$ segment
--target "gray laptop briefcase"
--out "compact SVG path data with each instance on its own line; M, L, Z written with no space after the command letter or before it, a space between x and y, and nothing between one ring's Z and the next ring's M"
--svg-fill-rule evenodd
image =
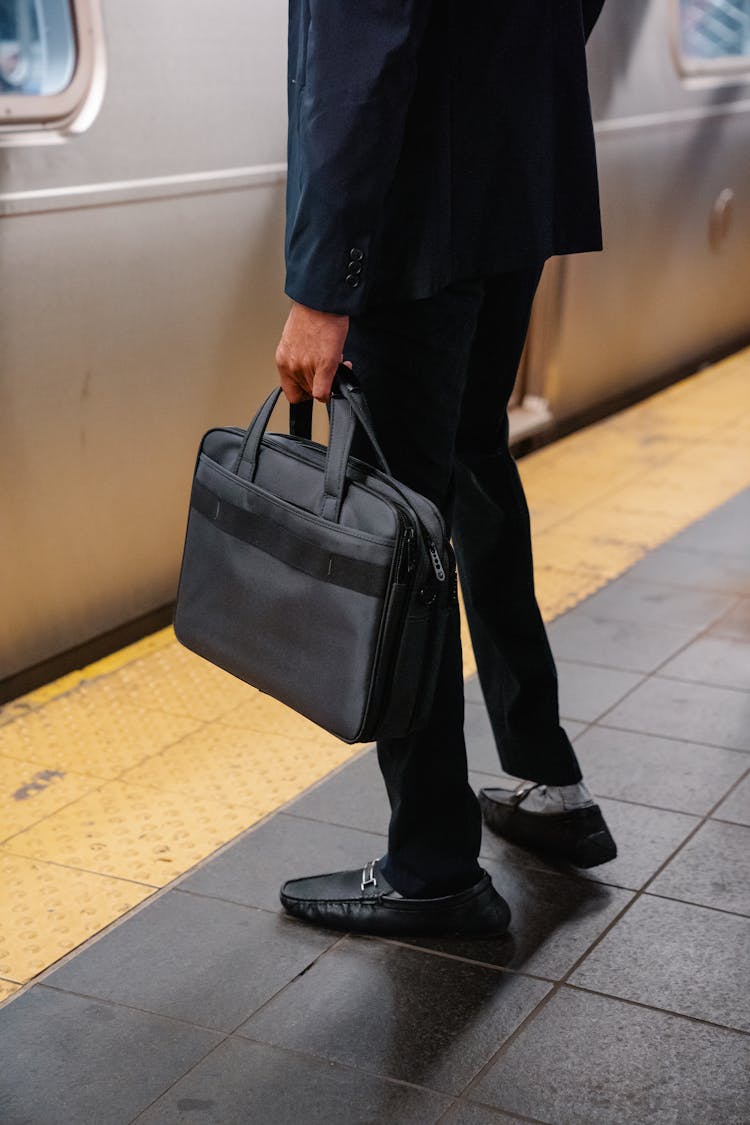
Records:
M219 428L208 431L202 440L195 471L174 621L176 636L186 647L290 707L348 743L404 736L424 726L429 714L447 619L457 603L455 560L440 512L432 502L393 478L378 444L364 399L349 370L342 366L337 373L331 398L328 448L300 435L298 424L290 434L264 433L281 388L272 391L247 429ZM379 464L377 469L349 454L356 426L364 428Z

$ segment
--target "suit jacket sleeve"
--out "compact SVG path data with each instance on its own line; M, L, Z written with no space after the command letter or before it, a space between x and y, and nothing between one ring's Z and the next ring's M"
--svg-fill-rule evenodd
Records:
M286 241L286 293L300 303L328 312L353 315L364 308L377 254L377 244L385 197L394 175L402 143L407 112L416 81L418 51L430 16L432 0L290 0L289 47L289 124Z
M604 0L582 0L585 39L587 41L598 19L604 4Z

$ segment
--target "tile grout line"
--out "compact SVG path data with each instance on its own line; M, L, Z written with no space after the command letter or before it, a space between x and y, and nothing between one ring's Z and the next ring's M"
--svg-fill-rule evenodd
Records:
M295 1056L336 1065L357 1073L367 1074L380 1080L426 1093L454 1099L454 1103L445 1110L446 1114L464 1101L467 1092L511 1042L563 986L582 992L599 996L646 1010L658 1012L744 1036L749 1034L742 1029L622 997L598 990L572 984L565 977L555 983L543 978L533 978L553 985L548 992L458 1095L402 1079L324 1055L272 1042L241 1033L240 1028L310 970L316 963L350 939L351 935L345 932L275 993L241 1020L233 1029L226 1031L160 1012L89 993L52 985L42 985L47 990L75 996L80 999L93 999L100 1003L150 1016L220 1036L220 1040L185 1072L177 1077L130 1121L135 1122L143 1113L229 1039L254 1043ZM366 938L374 943L404 945L387 939ZM436 952L418 947L404 946L413 952L419 954ZM488 1103L483 1103L500 1114L503 1110ZM460 959L474 965L481 963ZM504 971L496 966L482 966ZM525 1118L533 1123L539 1119Z
M197 864L190 868L185 872L181 873L181 875L176 877L172 882L159 889L157 893L164 893L177 883L179 883L179 881L182 877L186 877L194 871L196 867L200 865L203 862L207 862L225 848L230 846L239 839L239 837L243 835L245 831L251 830L258 827L268 819L270 819L276 812L284 810L284 806L280 806L279 808L274 810L267 814L252 825L248 826L248 829L244 830L236 836L227 841L223 848L217 849L216 851L212 852L210 856L206 857L201 861ZM212 720L214 719L206 720L198 720L202 724L195 730L201 730L215 721L220 721L230 715L239 707L244 704L237 704L236 706L231 708L227 711L222 713L218 720ZM62 694L69 694L74 691L79 687L83 685L96 683L100 679L104 679L104 675L114 676L115 672L116 672L122 669L115 669L110 672L105 674L100 677L95 677L90 680L84 680L75 685L67 692ZM152 652L145 653L131 661L128 662L128 664L134 664L146 659L147 658L152 656L156 653L162 651L167 645L162 648L153 650ZM321 784L329 777L334 773L343 768L350 763L353 759L350 758L343 762L333 771L321 778L317 784ZM103 877L112 877L114 876L109 876L105 873L101 872L92 872L93 874L97 874ZM168 745L177 745L184 738L189 736L184 735L174 743ZM37 710L46 705L47 702L52 702L52 700L48 700L41 704L39 708L35 708L34 710ZM151 895L146 899L146 903L152 901L156 895ZM161 753L166 748L162 747L160 751L154 752L157 754ZM44 860L38 860L38 862L47 863L52 861ZM123 879L124 882L128 882L132 883L134 881L127 879ZM108 779L101 784L105 784L111 780L117 780L115 779ZM94 792L101 788L101 786L97 786L92 792ZM290 799L292 803L296 799L298 795ZM315 788L316 785L310 787L304 792L308 792L310 788ZM122 917L127 917L131 912L126 912L128 913ZM81 946L76 947L80 952ZM146 886L150 886L150 884L140 884ZM8 840L11 840L15 837L9 837ZM73 870L78 870L80 869L74 868L70 868ZM71 804L76 803L73 801L68 803ZM61 866L66 867L69 865L58 865ZM148 755L147 758L154 756L152 755ZM33 712L30 711L25 713L28 714ZM107 927L105 930L100 932L106 932ZM291 813L292 816L297 814ZM34 858L32 857L23 857L26 858ZM194 731L189 733L195 733ZM118 775L119 778L122 775ZM40 819L46 819L45 817ZM21 715L17 717L22 717ZM593 725L592 723L588 725ZM365 750L363 753L367 752ZM119 876L115 878L120 878ZM132 909L137 909L137 907ZM659 872L655 873L658 874Z
M608 500L611 500L620 491L643 478L647 478L653 471L656 466L663 469L671 465L674 460L683 452L685 443L683 441L683 446L679 454L674 451L665 455L663 458L658 458L647 466L634 472L632 476L627 477L617 485L610 489L606 489L595 499L568 513L563 517L558 520L551 523L546 527L541 530L544 531L558 529L566 521L574 516L593 508L599 507ZM611 429L617 432L617 425L614 419L620 419L632 409L632 407L618 412L592 425L601 427L602 432ZM741 487L737 493L733 493L724 501L707 510L701 515L696 516L685 525L687 527L703 518L708 514L744 491L744 487ZM705 432L697 441L710 442L712 435L721 436L724 430L724 425L720 423ZM661 391L643 401L646 403L652 402L665 392ZM647 552L662 544L646 546L645 551ZM592 427L586 427L581 431L577 431L577 433L584 433ZM634 509L635 513L641 511L641 509ZM701 372L696 372L692 375L699 375ZM690 375L685 378L690 379ZM680 533L676 531L675 535ZM648 409L646 406L646 413Z
M103 872L90 868L64 863L58 860L44 859L13 850L4 843L0 849L0 859L5 855L28 862L60 869L74 873L94 876L102 879L106 879L132 886L140 887L156 891L163 889L163 885L149 883L139 880L109 872Z
M18 836L60 813L95 793L100 792L103 787L115 781L121 781L125 773L132 769L137 768L153 758L157 757L167 750L173 749L186 739L204 730L206 726L210 726L216 720L208 720L204 721L195 719L198 724L194 729L187 732L153 752L147 754L136 762L129 765L112 777L101 778L93 774L79 773L75 770L67 770L63 771L66 777L72 774L81 777L89 777L97 782L91 789L45 815L6 838L0 841L0 849L5 848L7 844ZM28 762L26 758L16 758L11 755L4 754L0 757L6 757L17 762ZM40 763L29 763L44 768L58 769L58 767L45 767ZM39 862L54 862L52 861L40 860ZM138 784L130 781L125 784ZM149 710L145 708L137 710ZM60 866L70 866L64 864ZM164 712L155 712L160 714Z
M203 857L168 883L154 889L152 893L79 943L23 983L22 987L0 1001L0 1010L21 995L45 980L47 976L103 938L113 930L174 889L178 889L180 884L245 837L263 826L277 815L285 813L288 806L294 803L302 794L298 794L247 827L208 855ZM133 880L58 863L50 860L36 860L32 857L18 856L32 861L63 867L68 870L85 872L105 878L116 878L133 885ZM343 762L330 773L311 786L310 790L316 788L358 758L364 756L371 748L365 747L360 754ZM147 888L152 884L136 883Z
M388 1085L415 1091L419 1093L445 1098L455 1102L457 1096L437 1089L362 1068L348 1062L281 1044L274 1043L239 1033L235 1030L227 1033L217 1032L224 1037L183 1074L173 1081L133 1118L129 1120L128 1125L135 1125L139 1118L175 1086L219 1048L229 1041L239 1042L258 1046L296 1058L300 1058L325 1065L334 1066L358 1075L366 1075ZM202 1028L198 1025L188 1024L188 1026ZM152 1015L157 1013L146 1012ZM342 940L347 936L343 935Z
M480 1080L493 1064L509 1047L526 1027L564 986L577 987L569 983L570 977L586 959L604 940L612 930L643 896L652 882L688 842L709 818L711 814L741 781L739 779L714 805L682 842L633 895L631 899L610 921L598 936L574 962L564 975L553 985L550 991L501 1045L492 1057L475 1076L459 1096L462 1100ZM650 1010L665 1012L679 1017L692 1019L696 1022L705 1023L711 1022L677 1012L670 1009L654 1008ZM612 997L612 999L646 1008L650 1006L620 997ZM609 995L602 993L595 993L601 995ZM731 1028L727 1030L740 1030Z
M259 821L251 825L214 852L200 860L185 872L177 876L169 883L155 890L153 894L147 896L124 914L115 919L101 930L92 935L83 942L44 969L41 974L37 974L25 983L24 987L11 993L0 1005L1 1008L16 998L23 992L27 991L37 983L41 983L47 975L73 957L84 952L86 948L95 941L104 936L111 930L172 889L177 889L181 880L185 879L235 843L239 842L240 838L256 829L299 799L301 794L290 799L286 806L282 806L268 814ZM657 869L641 887L633 891L633 888L617 888L631 891L634 895L632 900L602 933L597 940L589 947L580 960L584 959L594 948L626 910L630 908L641 895L647 892L648 887L708 820L716 809L744 779L744 774L725 792L704 815L695 817L699 821L678 846ZM319 780L312 788L317 788L336 773L340 772L357 758L364 757L372 748L366 746L356 758L348 759L342 763L330 774ZM652 893L652 897L656 897L673 901L685 901L664 896ZM730 911L724 911L719 908L707 907L709 909L715 909L722 913L727 913L737 916L743 916ZM301 817L293 813L286 813L298 819L313 820L315 818ZM105 878L112 877L98 872L90 872ZM578 961L568 972L573 972L578 966ZM123 882L132 883L132 880L121 879ZM686 903L690 905L701 906L696 903ZM89 869L70 868L74 870L87 870ZM329 822L314 821L319 824ZM588 726L597 725L595 721ZM150 884L138 884L144 886L150 886ZM54 862L52 861L38 861L42 862Z
M247 832L252 831L263 823L269 820L279 812L286 812L286 806L281 806L265 816L258 822L250 826L244 830L231 840L226 843L222 848L218 849L209 856L205 857L195 865L186 872L184 872L179 876L175 877L175 879L169 884L160 889L164 893L171 889L179 889L179 887L174 886L179 883L183 878L187 878L191 874L192 874L197 867L201 866L205 863L209 862L219 854L219 852L223 851L227 849L239 840L239 838ZM668 862L669 863L680 850L681 847L684 846L700 828L710 816L712 814L709 812L703 816L701 824L696 827L695 832L691 833L686 839L683 844L679 846L665 862L651 877L637 893L634 897L633 901L635 901L635 897L637 897L641 894L650 893L654 897L664 897L654 895L653 892L648 892L646 889L652 880L658 876L661 872ZM351 758L341 763L341 764L328 774L326 775L317 782L304 791L306 793L315 788L323 784L334 774L339 772L344 769L347 765L351 764L356 758ZM719 804L730 794L737 784L738 785L742 779L738 779L734 786L730 787L730 789L723 795L721 799L718 803ZM688 1016L683 1013L674 1013L681 1018L695 1019L695 1017ZM203 727L207 725L211 725L214 720L207 720L203 722L202 727L197 728L198 730L203 729ZM616 999L620 1001L620 1002L637 1004L637 1002L624 1000L620 997L613 997ZM330 951L330 948L335 948L339 943L337 942L327 950L324 950L320 956L324 956L328 952ZM299 794L292 798L291 798L287 805L292 803L298 799L303 794ZM591 951L597 943L594 943L587 951L583 956L585 958ZM569 984L567 980L564 982L566 986L572 988L576 988L581 987L575 985ZM589 729L597 724L596 722L588 724L587 728L585 729ZM150 896L147 900L147 902L143 904L144 906L149 902L156 896ZM448 1114L455 1108L455 1104L454 1106L445 1111L446 1114ZM656 1009L654 1010L670 1012L670 1009ZM285 813L288 815L297 816L298 815L292 812L290 813ZM536 1012L539 1006L529 1015L532 1016ZM638 1005L644 1007L649 1008L650 1011L655 1009L650 1009L648 1005ZM284 987L288 987L289 984L293 983L293 981L289 981ZM236 709L232 707L231 711L225 714L229 714ZM44 987L50 988L54 988L54 986L47 985ZM229 1033L225 1038L229 1038L233 1033ZM583 988L582 991L595 991ZM321 1056L305 1056L308 1057L318 1058ZM386 1081L399 1081L385 1078ZM583 958L581 958L574 968L578 967L577 966ZM140 1117L144 1110L139 1112L138 1117ZM207 1053L210 1055L215 1048L212 1048L212 1050ZM367 749L362 751L362 754L367 753ZM189 892L183 891L183 893L196 893L194 892ZM711 1022L709 1021L702 1021L698 1020L697 1022ZM718 806L715 805L711 807L714 809ZM81 947L78 947L78 951L81 952ZM284 1049L282 1048L274 1047L274 1049ZM302 819L314 819L312 818L299 818ZM723 1025L714 1025L716 1026L723 1027ZM730 749L732 748L727 748L721 747L724 749ZM357 1068L350 1068L355 1070L359 1068ZM658 737L666 737L664 736L655 736ZM181 739L178 739L177 742L181 741ZM50 862L48 861L39 861L42 862ZM628 906L632 905L632 903L629 903ZM338 1065L347 1065L345 1064L337 1064ZM303 972L307 972L306 968ZM573 972L572 968L569 972ZM297 980L296 976L293 980ZM421 1087L417 1087L418 1089L422 1089ZM613 729L611 728L603 728L606 729ZM733 751L736 752L743 752L741 751ZM138 908L134 908L133 913L136 909ZM240 704L236 706L243 706ZM215 721L222 721L220 719ZM299 1053L304 1054L303 1051ZM600 994L603 995L609 995L607 994ZM738 1030L736 1029L729 1029L732 1030ZM102 874L101 872L96 874ZM538 979L544 979L543 977ZM540 1002L540 1006L541 1004L544 1002ZM429 1089L428 1087L423 1089ZM220 1043L216 1046L221 1045ZM584 733L583 731L579 733ZM182 737L187 737L186 735ZM694 815L693 813L689 815ZM124 881L129 881L128 879ZM108 929L112 927L107 927ZM511 969L507 971L512 971ZM220 1041L224 1042L225 1040ZM160 753L161 751L157 752Z
M166 1094L181 1081L186 1078L201 1064L206 1060L228 1041L229 1035L225 1035L219 1041L202 1056L191 1065L181 1074L173 1080L133 1117L129 1119L127 1125L133 1125Z
M489 1103L476 1101L470 1102L459 1096L436 1120L432 1125L449 1125L456 1120L456 1115L465 1107L477 1107L489 1110L492 1115L491 1119L482 1125L490 1125L496 1120L501 1125L508 1116L507 1112ZM518 1120L523 1125L555 1125L555 1123L539 1118L531 1117L513 1112L512 1121Z
M657 678L666 682L711 688L715 688L722 691L732 692L742 695L750 695L750 685L745 688L727 684L722 684L691 678L689 679L684 676L667 675L662 671ZM678 656L685 650L683 649L673 655ZM730 638L721 638L723 639L730 640ZM691 644L685 647L691 647ZM743 642L735 642L740 644Z
M598 996L647 1011L660 1013L690 1022L700 1026L709 1027L745 1038L750 1039L750 1029L745 1029L697 1016L670 1008L665 1008L650 1004L612 993L605 992L567 980L563 982L566 988L579 992Z
M684 743L689 746L725 751L746 756L750 753L750 747L744 750L734 747L729 747L723 744L700 741L683 736L668 735L635 729L604 722L605 714L591 724L603 730L610 730L633 735L645 735L651 738ZM616 705L608 710L613 710Z
M647 673L637 672L631 674L642 676L640 680L624 693L621 697L590 721L590 725L599 725L606 726L606 718L648 680L659 676L659 672L663 668L673 659L686 650L689 646L705 636L707 633L727 615L736 609L742 599L737 596L730 606L720 612L717 616L707 623L688 641L682 646L677 649ZM607 620L615 622L626 623L624 620L605 616L598 619L603 620ZM627 569L613 581L618 581L627 577ZM574 608L585 604L585 599ZM573 661L573 663L585 664L587 662ZM629 671L625 669L611 669L619 671ZM658 677L662 679L670 679L667 677ZM719 747L727 750L732 748ZM744 694L739 688L739 694ZM672 680L672 682L684 682L680 681ZM566 663L562 658L561 663ZM704 742L703 745L711 745ZM600 667L597 664L592 666ZM662 585L667 585L671 589L667 584L662 583Z

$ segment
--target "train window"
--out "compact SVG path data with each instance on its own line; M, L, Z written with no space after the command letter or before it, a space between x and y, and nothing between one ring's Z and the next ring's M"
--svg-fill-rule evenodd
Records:
M750 65L750 0L679 0L678 24L680 53L683 70L687 73L716 74L748 69Z
M0 126L5 130L61 125L76 118L97 87L102 88L101 71L103 42L97 0L0 0Z
M59 94L69 83L74 72L76 51L71 9L67 0L0 0L0 92L27 95Z

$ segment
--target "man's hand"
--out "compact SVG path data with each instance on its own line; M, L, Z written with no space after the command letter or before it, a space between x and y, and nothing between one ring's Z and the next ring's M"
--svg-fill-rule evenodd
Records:
M343 348L349 325L349 316L321 312L294 302L276 351L275 358L283 391L290 403L297 403L312 397L323 402L328 402L334 375L343 358Z

